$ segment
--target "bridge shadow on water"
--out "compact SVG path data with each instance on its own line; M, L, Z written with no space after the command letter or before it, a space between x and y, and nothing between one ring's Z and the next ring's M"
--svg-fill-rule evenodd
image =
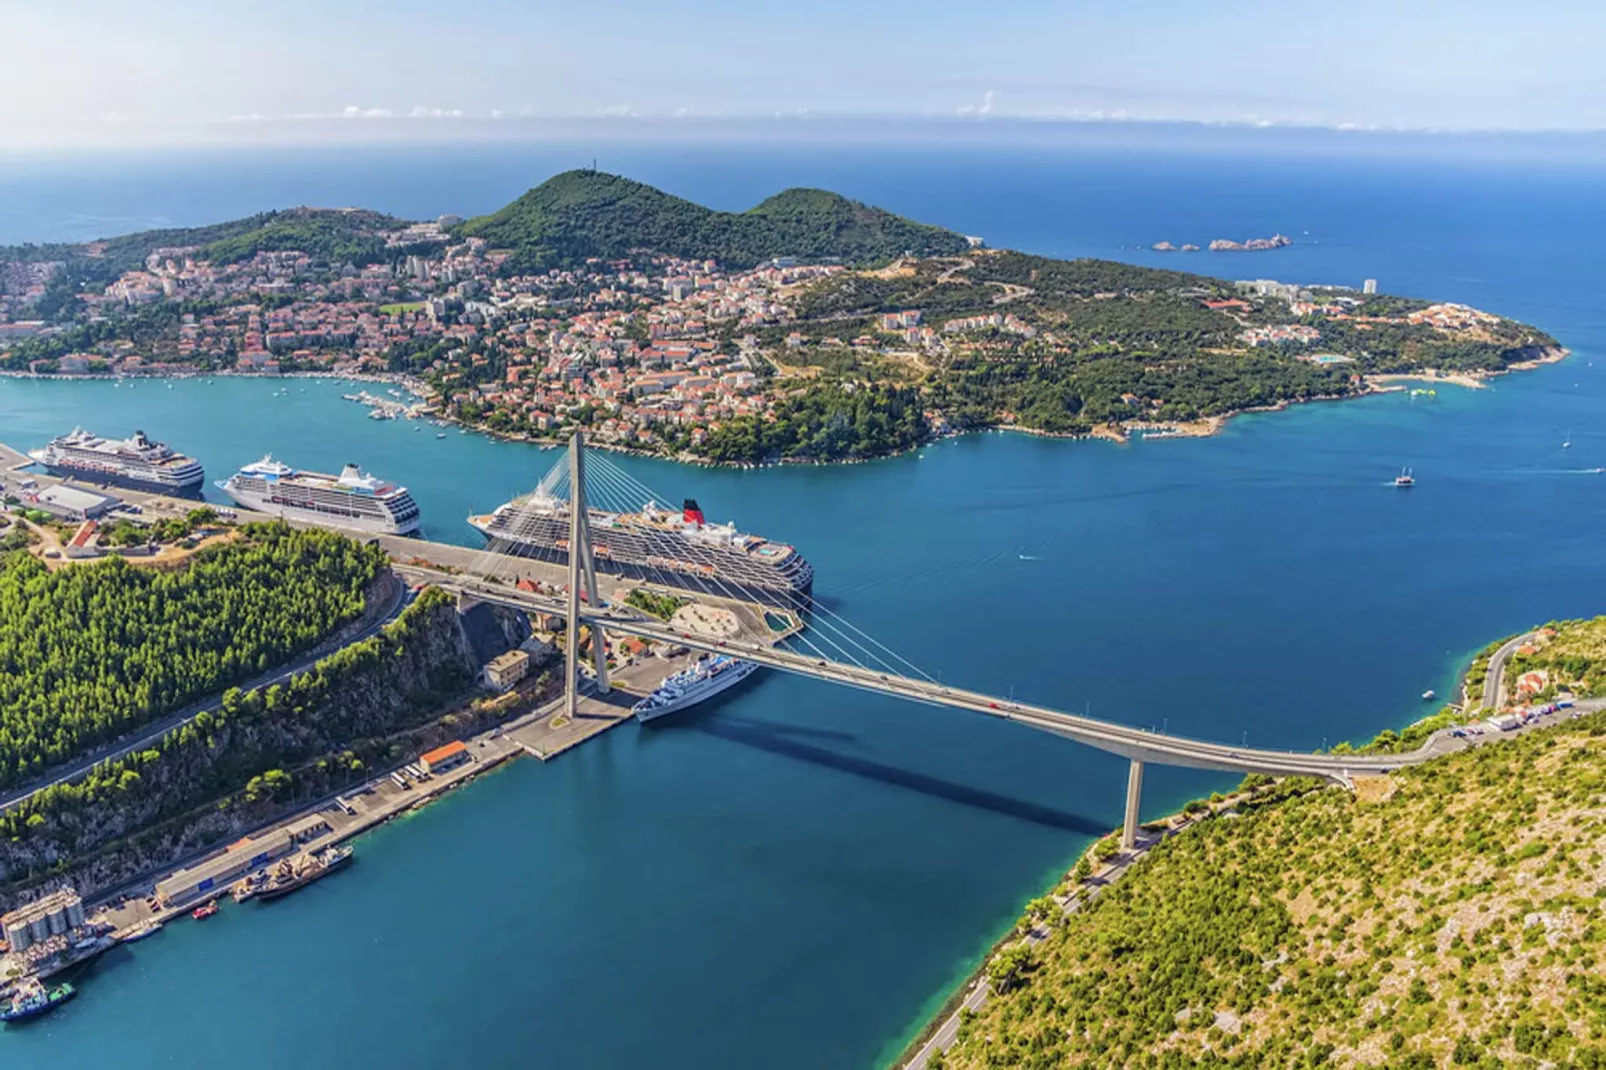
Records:
M855 738L851 733L704 714L674 727L680 730L692 730L777 755L822 766L974 808L1023 820L1045 827L1093 837L1109 832L1108 820L1101 821L870 759L848 754L801 738L810 737L849 741Z

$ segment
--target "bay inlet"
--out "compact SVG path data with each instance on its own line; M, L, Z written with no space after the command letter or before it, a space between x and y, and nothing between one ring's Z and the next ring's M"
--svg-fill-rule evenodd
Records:
M725 700L643 730L632 724L548 765L522 762L360 842L365 864L268 912L228 912L205 927L183 925L96 964L81 999L37 1029L0 1038L22 1064L153 1063L181 1041L194 1057L265 1066L317 1050L319 1064L448 1059L471 1036L476 1064L519 1065L535 1050L564 1065L703 1065L852 1066L890 1057L1030 898L1119 817L1124 762L1007 725L770 675ZM1366 736L1416 715L1424 687L1448 692L1457 664L1488 638L1555 615L1593 613L1588 593L1602 570L1586 532L1606 518L1606 490L1585 474L1606 445L1577 432L1563 465L1549 425L1584 427L1605 386L1588 360L1573 359L1476 392L1441 390L1431 405L1400 394L1239 418L1216 438L1117 445L988 434L941 442L907 456L861 466L728 471L621 458L646 483L697 498L713 517L795 542L815 563L826 603L944 680L1178 733L1294 748ZM201 459L214 479L268 451L310 468L354 461L413 489L429 539L474 544L464 517L530 487L552 459L536 448L471 435L414 433L407 421L366 421L336 383L220 379L154 383L0 381L0 427L11 444L33 447L74 424L120 434L137 426ZM1224 779L1153 769L1144 812L1157 815ZM1422 484L1407 497L1386 488L1396 457L1409 458ZM1524 554L1537 518L1549 531L1544 555Z

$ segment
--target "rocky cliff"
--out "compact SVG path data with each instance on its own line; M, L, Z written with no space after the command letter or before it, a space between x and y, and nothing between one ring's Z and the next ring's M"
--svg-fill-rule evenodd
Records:
M70 877L84 893L113 886L135 874L239 835L299 806L359 782L412 748L478 727L475 718L441 714L471 690L479 663L450 598L431 588L379 635L334 652L289 683L251 692L229 691L217 713L203 713L152 748L101 766L81 780L47 789L0 816L0 906L46 878ZM517 631L518 621L489 621L488 629Z

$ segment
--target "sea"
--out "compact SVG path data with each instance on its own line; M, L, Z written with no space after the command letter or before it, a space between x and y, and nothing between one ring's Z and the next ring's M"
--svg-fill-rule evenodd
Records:
M1606 612L1606 409L1606 299L1598 285L1606 228L1602 175L1590 167L1505 160L1120 149L766 145L609 147L598 164L721 208L741 209L786 186L821 186L1006 246L1057 256L1100 256L1238 278L1345 284L1466 303L1540 324L1573 351L1567 360L1472 390L1448 386L1239 417L1209 440L1065 441L994 432L939 442L898 458L851 466L716 470L634 458L617 462L667 497L695 496L712 518L793 543L815 564L819 599L883 644L944 681L1161 731L1254 746L1316 748L1402 726L1434 709L1474 650L1534 623ZM889 1062L1034 898L1119 820L1127 769L1120 759L1024 728L768 673L717 701L644 727L630 722L554 762L523 760L360 840L350 870L280 903L236 906L106 956L80 979L80 998L49 1018L0 1034L0 1062L12 1067L475 1067L866 1068ZM412 488L431 539L474 544L465 519L533 486L560 453L402 421L369 421L336 381L224 379L126 383L0 380L0 442L29 449L78 424L111 435L142 429L201 459L214 479L266 454L322 471L350 461ZM592 147L550 144L222 152L0 164L0 241L74 239L148 226L200 223L292 204L360 205L415 218L489 211L561 168L591 163ZM1231 776L1150 768L1145 784L1145 818L1234 783ZM1280 233L1295 244L1262 254L1156 254L1148 246ZM1417 475L1409 492L1389 485L1404 465Z

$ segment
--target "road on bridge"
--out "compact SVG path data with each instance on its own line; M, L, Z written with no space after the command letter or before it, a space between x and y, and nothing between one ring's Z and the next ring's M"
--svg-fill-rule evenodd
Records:
M1138 762L1245 773L1318 776L1348 784L1352 776L1392 771L1443 754L1443 745L1436 739L1416 751L1398 754L1338 755L1229 746L1178 736L1156 734L1143 729L1016 702L940 684L808 656L762 644L709 638L682 631L621 606L584 607L580 619L612 630L703 651L738 656L775 669L905 699L977 712L1054 733ZM565 617L568 608L562 600L460 576L443 576L429 570L401 567L397 571L485 600Z

